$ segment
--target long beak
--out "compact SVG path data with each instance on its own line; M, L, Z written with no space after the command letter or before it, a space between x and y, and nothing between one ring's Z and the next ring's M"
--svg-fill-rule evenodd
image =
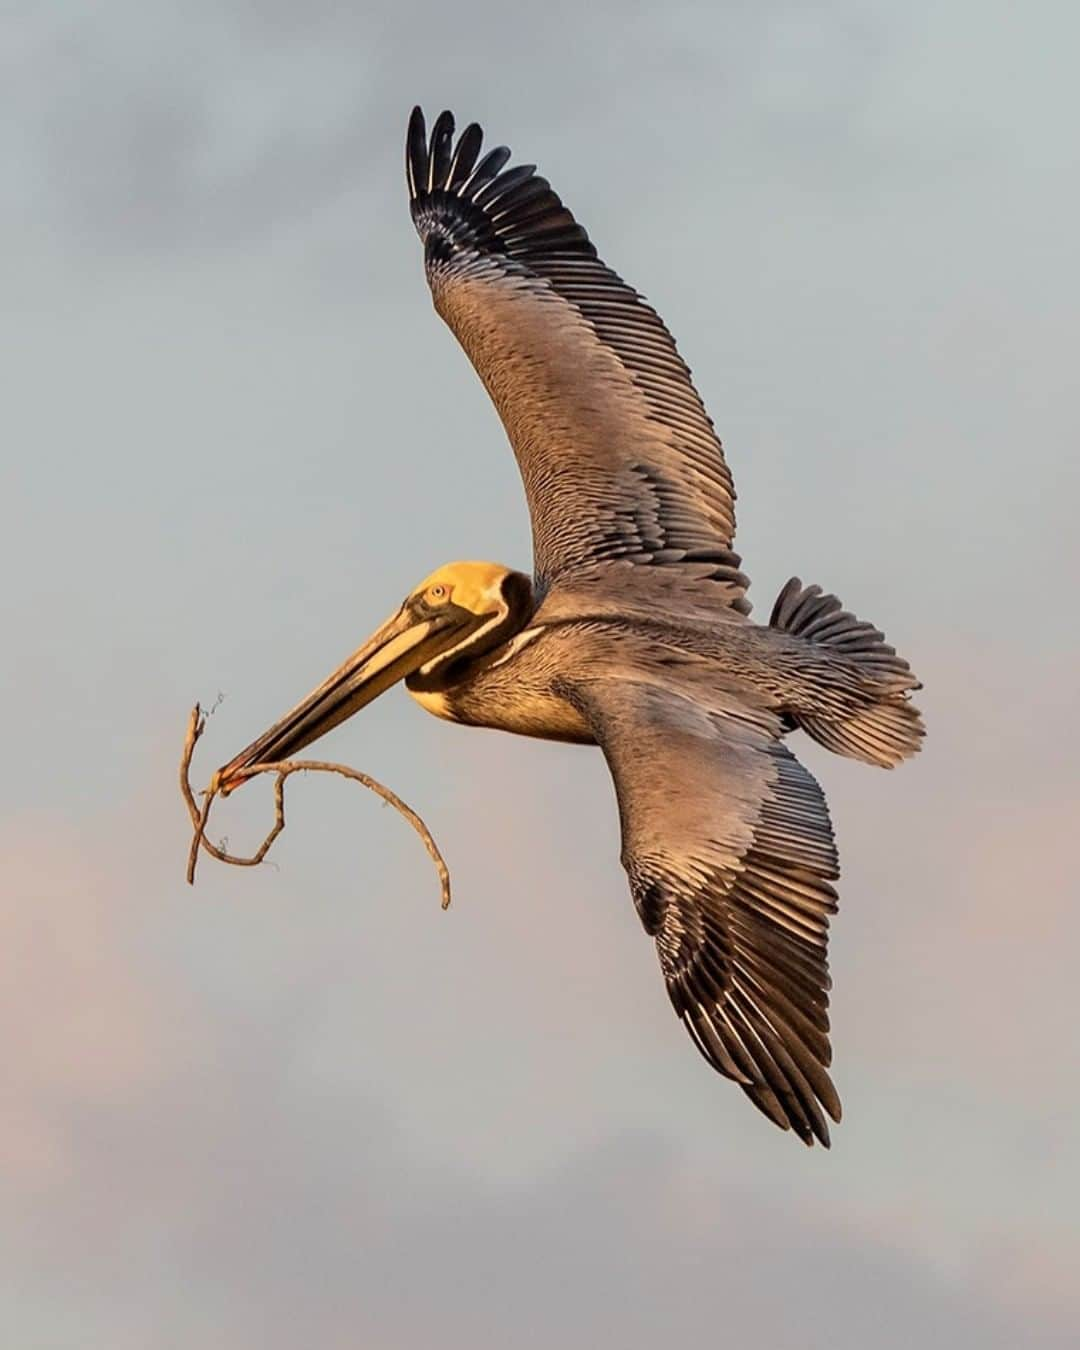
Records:
M295 707L213 776L212 784L223 796L244 781L244 771L257 765L285 760L347 719L447 645L446 618L419 621L404 608L381 627L331 675Z

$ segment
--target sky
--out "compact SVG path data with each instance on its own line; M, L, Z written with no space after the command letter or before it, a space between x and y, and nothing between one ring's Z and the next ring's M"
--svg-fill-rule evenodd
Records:
M762 1350L897 1350L914 1345L1062 1350L1080 1338L1075 954L1080 934L1072 836L1078 820L1076 571L1078 274L1077 9L1063 3L607 3L534 5L116 0L94 7L0 3L3 429L0 504L6 771L0 779L0 1018L10 1038L0 1093L0 1333L32 1350L248 1350L652 1346L714 1339ZM926 751L894 775L832 757L800 736L796 750L827 788L845 871L832 947L835 1075L846 1109L828 1155L775 1130L701 1061L672 1015L619 866L614 795L598 753L439 724L394 690L319 748L384 779L424 814L449 859L456 901L444 915L428 860L404 823L340 780L297 782L273 866L243 872L204 861L194 890L183 884L188 831L175 774L189 707L224 695L199 749L195 777L206 776L335 666L436 565L463 556L529 567L527 517L512 457L478 380L432 311L402 181L404 123L415 101L477 121L550 177L611 264L652 300L673 330L723 438L739 491L739 542L760 619L789 574L820 582L887 632L925 681ZM263 783L225 804L216 822L237 849L261 837L271 806Z

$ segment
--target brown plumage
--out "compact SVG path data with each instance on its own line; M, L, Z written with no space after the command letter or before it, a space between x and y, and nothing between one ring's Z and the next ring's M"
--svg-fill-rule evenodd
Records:
M839 865L822 789L782 741L796 727L840 754L890 768L917 750L924 730L909 697L919 683L878 630L843 610L838 599L794 579L780 592L768 626L750 623L747 581L733 547L735 492L719 441L665 325L643 299L600 262L585 232L532 166L509 168L505 147L481 156L481 130L470 125L455 143L450 113L440 115L429 139L418 108L409 123L406 160L411 206L436 307L468 354L499 412L521 470L533 527L535 580L493 563L451 563L423 581L391 618L321 686L218 773L220 782L253 763L288 757L401 679L428 711L457 722L601 746L614 779L622 829L622 858L641 923L655 940L670 999L700 1053L780 1127L825 1144L841 1106L829 1074L827 935Z

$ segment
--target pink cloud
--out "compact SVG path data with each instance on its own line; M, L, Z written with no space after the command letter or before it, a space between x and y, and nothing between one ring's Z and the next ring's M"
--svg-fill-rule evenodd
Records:
M70 1110L104 1108L135 1098L155 1076L155 1032L161 1012L158 996L138 970L124 926L130 912L95 844L57 817L32 816L8 821L0 834L5 883L0 905L0 945L5 953L5 978L0 984L0 1019L17 1037L17 1053L8 1059L3 1077L4 1110L0 1112L0 1167L11 1184L28 1189L57 1183L71 1169Z

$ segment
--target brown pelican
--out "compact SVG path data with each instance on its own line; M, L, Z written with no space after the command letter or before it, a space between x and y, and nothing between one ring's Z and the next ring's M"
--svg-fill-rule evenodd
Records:
M735 493L719 440L667 328L646 301L601 262L583 229L532 165L506 168L511 152L500 146L481 157L481 129L470 124L455 142L452 114L440 114L429 140L418 108L408 124L406 159L410 204L436 309L462 344L497 408L521 470L533 528L534 577L484 561L449 564L422 581L390 619L317 689L215 776L226 791L240 769L290 757L400 680L428 712L461 723L601 747L615 782L622 830L622 860L639 917L656 944L670 999L699 1052L780 1127L828 1145L827 1115L838 1121L841 1104L829 1076L827 928L836 906L837 853L823 791L783 741L796 727L839 754L890 768L917 750L924 729L908 697L919 683L878 630L847 613L835 597L793 578L781 591L766 627L750 623L746 580L733 547Z

